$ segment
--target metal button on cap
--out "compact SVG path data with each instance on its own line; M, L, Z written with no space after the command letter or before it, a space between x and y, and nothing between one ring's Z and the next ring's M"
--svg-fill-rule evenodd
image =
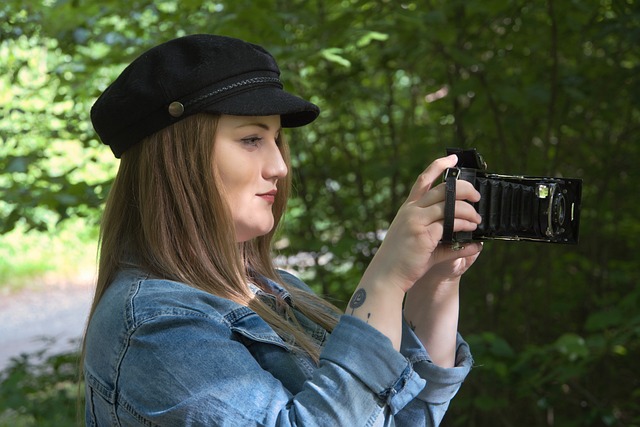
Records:
M182 116L184 112L184 105L177 101L171 102L168 108L168 111L170 115L177 118L178 117Z

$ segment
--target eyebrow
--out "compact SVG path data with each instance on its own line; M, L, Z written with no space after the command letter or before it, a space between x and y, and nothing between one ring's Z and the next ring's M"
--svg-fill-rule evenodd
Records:
M256 126L268 131L271 129L266 123L258 122L250 122L248 123L244 123L237 126L236 125L236 129L247 127ZM280 132L282 130L282 126L277 129L277 132Z

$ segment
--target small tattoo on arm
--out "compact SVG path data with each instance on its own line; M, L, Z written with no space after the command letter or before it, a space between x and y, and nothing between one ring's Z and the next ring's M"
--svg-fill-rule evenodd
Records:
M366 299L366 292L365 290L361 288L356 291L352 297L349 306L352 310L351 314L353 314L356 308L357 308L361 307L364 303Z
M414 331L416 330L416 326L410 321L409 322L410 328L413 332Z

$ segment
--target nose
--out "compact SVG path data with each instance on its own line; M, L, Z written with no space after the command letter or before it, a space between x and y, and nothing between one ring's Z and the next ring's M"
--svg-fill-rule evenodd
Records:
M283 178L288 174L288 169L284 159L276 141L273 141L268 144L267 156L263 170L263 177L266 179L278 179Z

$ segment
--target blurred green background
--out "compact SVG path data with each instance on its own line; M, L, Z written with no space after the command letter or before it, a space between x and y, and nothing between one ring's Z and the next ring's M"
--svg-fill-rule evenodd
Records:
M640 426L640 275L638 202L640 143L640 3L636 0L464 0L340 0L205 1L161 0L4 0L0 10L0 297L7 298L17 292L38 292L34 284L46 273L70 277L94 262L96 232L101 206L117 166L109 150L98 141L87 116L92 102L125 65L145 49L176 36L204 32L239 37L265 46L279 60L286 88L312 100L324 111L312 126L287 132L293 150L295 193L277 244L279 263L292 266L318 291L344 304L416 176L448 146L479 148L493 172L582 178L584 182L580 245L575 246L506 242L487 242L482 256L463 281L460 329L471 345L477 365L451 406L443 424L450 426ZM17 357L0 376L0 426L74 425L76 414L76 354Z

